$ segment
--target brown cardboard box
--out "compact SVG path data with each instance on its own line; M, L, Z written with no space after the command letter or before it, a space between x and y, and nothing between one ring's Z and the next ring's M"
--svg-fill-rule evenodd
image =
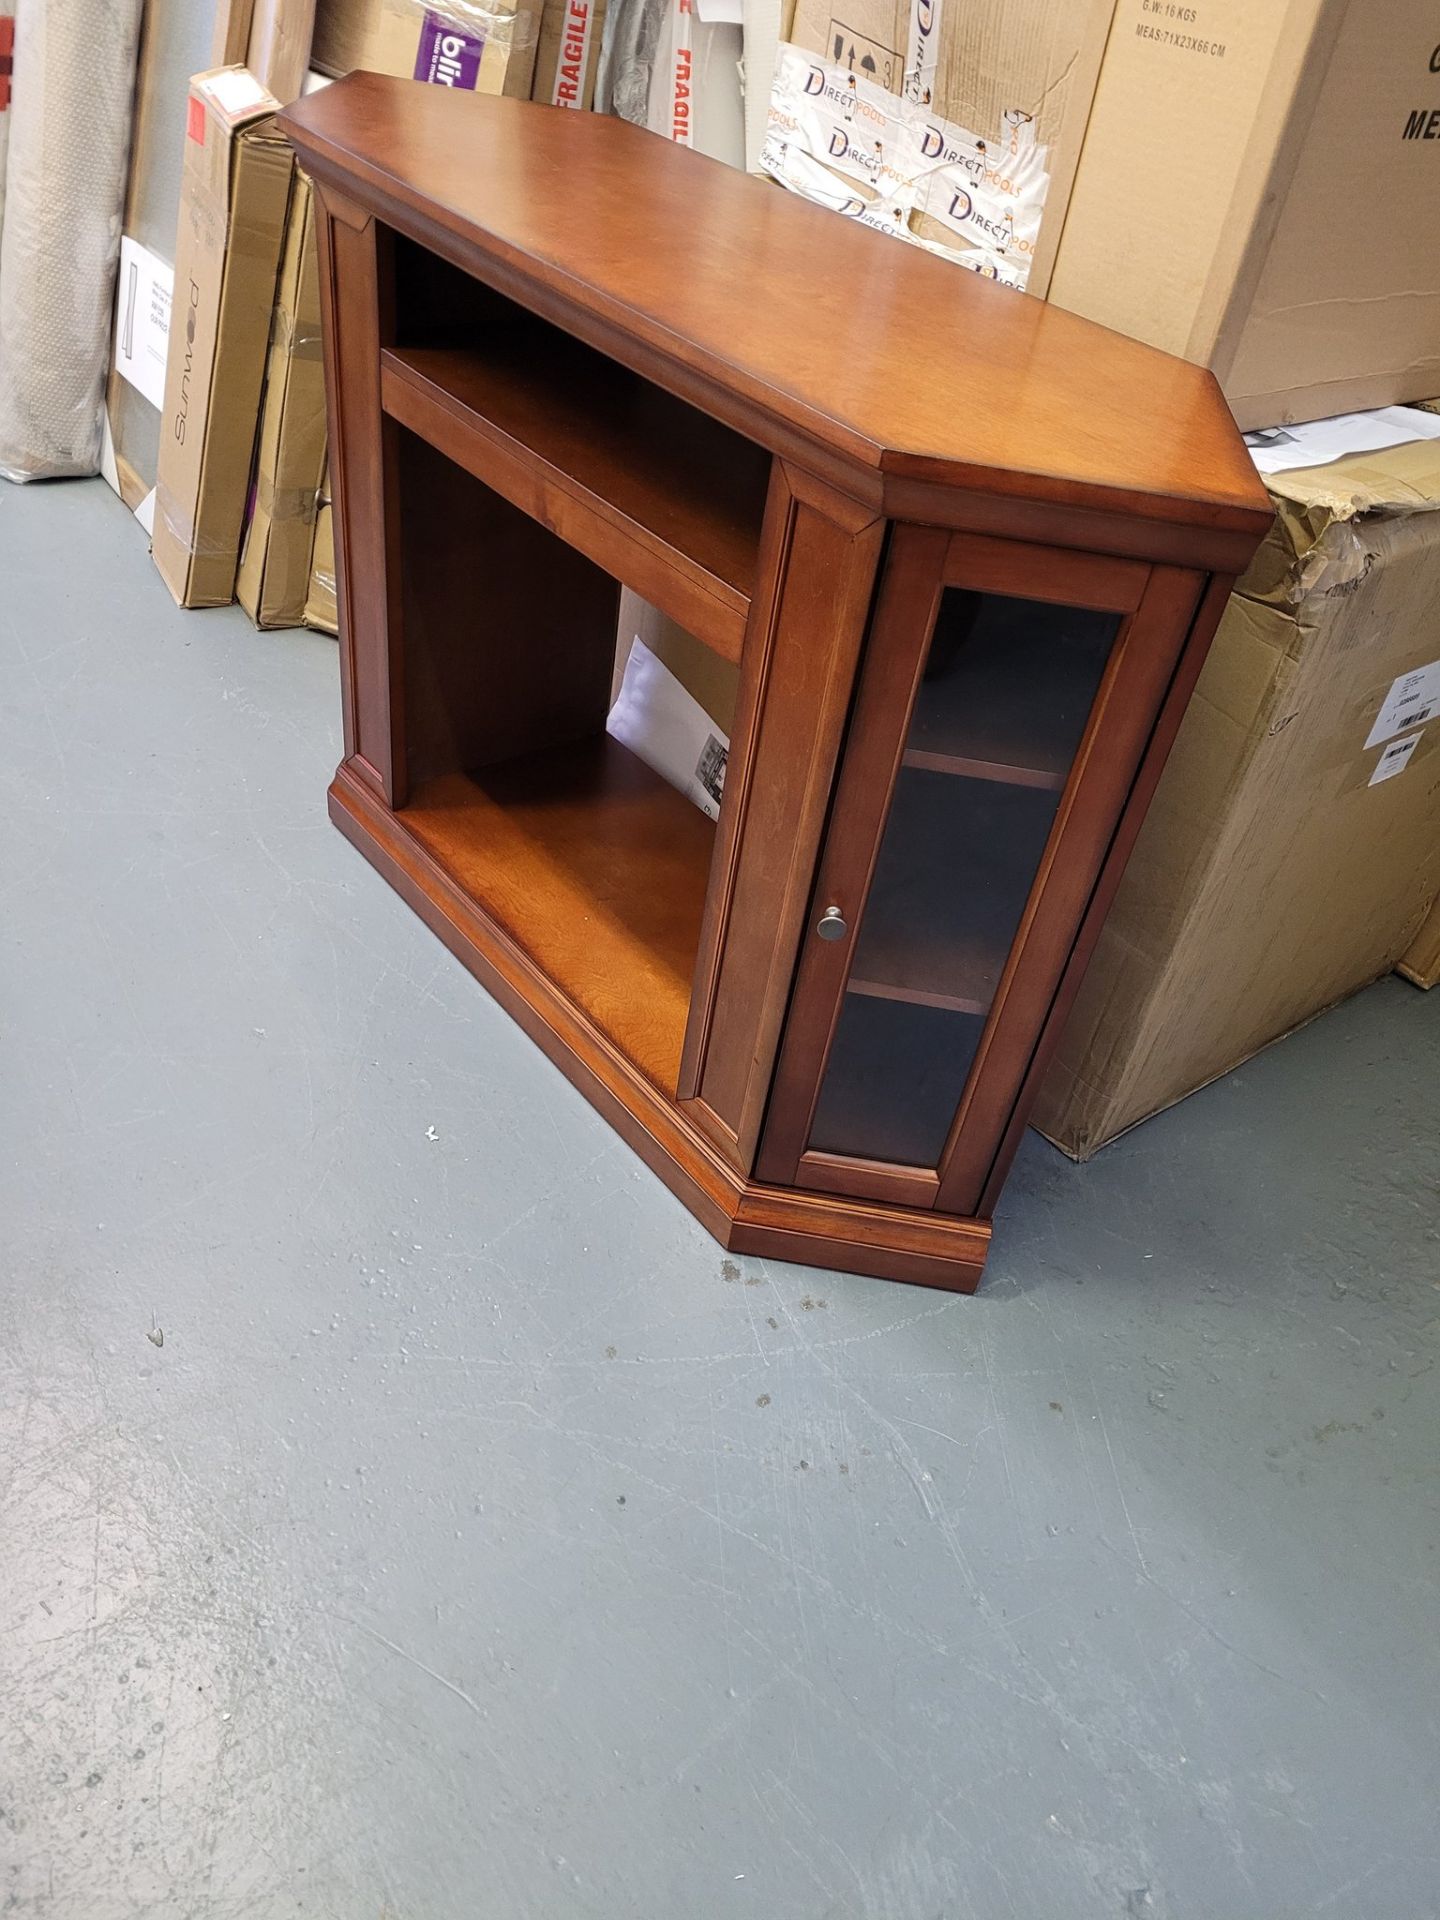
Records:
M1416 985L1427 990L1440 983L1440 899L1436 904L1415 938L1397 964L1397 970Z
M1415 723L1440 705L1440 664L1419 701L1402 691L1381 717L1397 678L1433 664L1440 653L1440 443L1428 440L1269 477L1277 522L1233 595L1036 1107L1035 1125L1080 1160L1391 968L1408 947L1440 888L1440 718L1418 728ZM1390 734L1397 703L1412 717Z
M338 633L338 622L333 514L328 467L321 482L311 558L309 582L303 621L307 627L333 634Z
M1216 371L1242 427L1274 425L1416 399L1440 390L1440 26L1432 0L1200 0L1183 7L1146 0L1119 0L1049 287L1052 301Z
M272 123L278 103L242 66L196 76L190 91L153 534L154 561L178 602L186 607L225 604L233 595L293 164L291 149Z
M274 315L256 458L252 504L236 584L236 597L260 628L291 626L303 623L309 581L318 493L325 463L326 419L318 260L310 180L296 170Z
M790 42L898 98L906 91L933 128L923 152L940 154L944 122L984 142L995 174L1006 178L1017 141L1036 142L1048 149L1049 182L1035 238L1025 242L1029 256L1027 291L1043 294L1048 284L1115 0L933 0L925 7L913 7L910 0L797 0ZM967 243L933 214L921 210L910 216L910 229L922 238L959 250Z
M428 5L422 0L318 0L312 47L312 65L335 78L359 68L483 93L530 97L542 0L437 0Z
M540 21L531 96L535 101L575 109L591 109L606 8L605 0L544 0Z

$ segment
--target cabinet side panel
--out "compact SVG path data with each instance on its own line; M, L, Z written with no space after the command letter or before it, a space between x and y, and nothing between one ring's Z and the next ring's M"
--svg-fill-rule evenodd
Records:
M381 346L389 343L393 290L390 235L332 189L319 185L322 307L336 549L336 574L346 760L394 807L404 803L407 781L404 751L396 521L393 492L393 431L381 414L379 363Z
M776 463L768 505L760 581L747 636L728 784L732 788L723 823L704 951L713 951L715 971L707 1018L694 1022L681 1090L694 1089L743 1171L753 1162L856 667L883 543L884 525L870 510L811 477ZM706 984L697 981L696 1008L707 1004Z

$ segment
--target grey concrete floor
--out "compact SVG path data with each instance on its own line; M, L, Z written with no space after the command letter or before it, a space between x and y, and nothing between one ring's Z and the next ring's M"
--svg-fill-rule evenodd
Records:
M1440 1913L1436 1353L1440 1340L1440 1000L1388 981L1078 1170L1032 1138L1005 1199L987 1287L974 1301L723 1255L327 824L323 792L338 751L335 644L172 608L134 525L100 483L0 491L0 1257L0 1909L64 1920L314 1915L343 1920L777 1920L1272 1920Z

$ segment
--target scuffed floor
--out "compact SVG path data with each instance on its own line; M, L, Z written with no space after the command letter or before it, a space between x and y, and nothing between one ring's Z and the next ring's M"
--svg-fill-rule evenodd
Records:
M0 1910L55 1920L381 1920L1089 1920L1419 1920L1440 1910L1437 1570L1440 1002L1389 981L1078 1170L1032 1139L1006 1198L987 1288L973 1301L723 1256L326 823L323 791L338 751L335 644L173 609L130 519L97 484L0 491L0 1260Z

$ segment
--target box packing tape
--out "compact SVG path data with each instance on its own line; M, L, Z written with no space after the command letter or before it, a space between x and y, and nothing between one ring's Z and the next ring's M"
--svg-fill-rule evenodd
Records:
M1027 284L1049 183L1046 148L1036 141L1030 115L1008 110L993 135L980 135L943 118L934 107L935 51L939 38L940 0L915 0L900 95L889 92L870 79L785 42L778 49L766 137L758 165L782 185L824 206L1019 290ZM928 236L916 229L923 218L954 236L953 243Z

